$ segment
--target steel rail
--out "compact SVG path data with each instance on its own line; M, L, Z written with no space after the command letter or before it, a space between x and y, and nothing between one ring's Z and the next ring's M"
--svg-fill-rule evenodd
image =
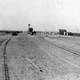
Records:
M75 54L76 55L80 56L80 52L72 49L66 48L64 47L66 46L63 47L52 42L47 39L44 40L46 40L52 45L59 48L71 53Z

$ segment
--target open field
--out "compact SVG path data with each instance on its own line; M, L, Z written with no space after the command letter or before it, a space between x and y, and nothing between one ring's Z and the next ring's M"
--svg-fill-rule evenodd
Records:
M11 42L10 40L7 46L6 45L7 60L7 64L8 64L10 80L80 80L80 47L79 43L80 38L76 37L77 38L65 37L67 38L61 37L53 37L53 38L34 36L27 35L25 36L21 35L23 36L12 37ZM3 58L2 56L0 60L1 61L1 65L0 70L2 74L0 74L0 78L2 78L4 74L3 67ZM3 55L3 51L4 45L1 45L0 51L1 55L0 53L1 56ZM0 38L2 42L2 39L7 39L11 36L3 38L2 37ZM4 80L2 79L0 79L0 80Z

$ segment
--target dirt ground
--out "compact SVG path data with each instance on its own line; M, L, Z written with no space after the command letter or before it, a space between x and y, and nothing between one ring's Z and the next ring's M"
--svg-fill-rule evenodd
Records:
M68 47L68 48L71 47L71 48L79 51L79 45L76 44L76 40L72 39L72 42L70 39L70 41L66 39L65 41L62 37L62 39L49 39L51 38L47 39L42 37L30 36L20 36L12 38L12 40L8 43L6 53L7 51L7 58L9 70L10 80L80 80L80 57L73 54L67 51L66 51L54 46L52 43L54 43L60 46L61 44L61 46L65 46L65 48ZM75 46L75 49L73 45L78 46L78 50L76 47Z

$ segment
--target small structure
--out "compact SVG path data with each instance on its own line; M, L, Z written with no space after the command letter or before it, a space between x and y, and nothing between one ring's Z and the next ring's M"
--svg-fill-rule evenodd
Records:
M62 35L68 35L67 30L65 29L59 29L59 34Z
M35 32L29 23L28 25L28 34L34 35L35 33L36 35L36 30Z
M80 37L80 33L68 32L68 35L71 36L75 36Z
M28 24L28 34L32 34L33 30L33 27L32 29L31 24Z

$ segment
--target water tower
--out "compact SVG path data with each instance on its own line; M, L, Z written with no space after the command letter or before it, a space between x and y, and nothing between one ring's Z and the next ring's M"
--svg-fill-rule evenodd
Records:
M30 28L31 24L28 24L28 30Z
M28 24L28 33L31 34L33 33L33 27L32 29L31 24Z

